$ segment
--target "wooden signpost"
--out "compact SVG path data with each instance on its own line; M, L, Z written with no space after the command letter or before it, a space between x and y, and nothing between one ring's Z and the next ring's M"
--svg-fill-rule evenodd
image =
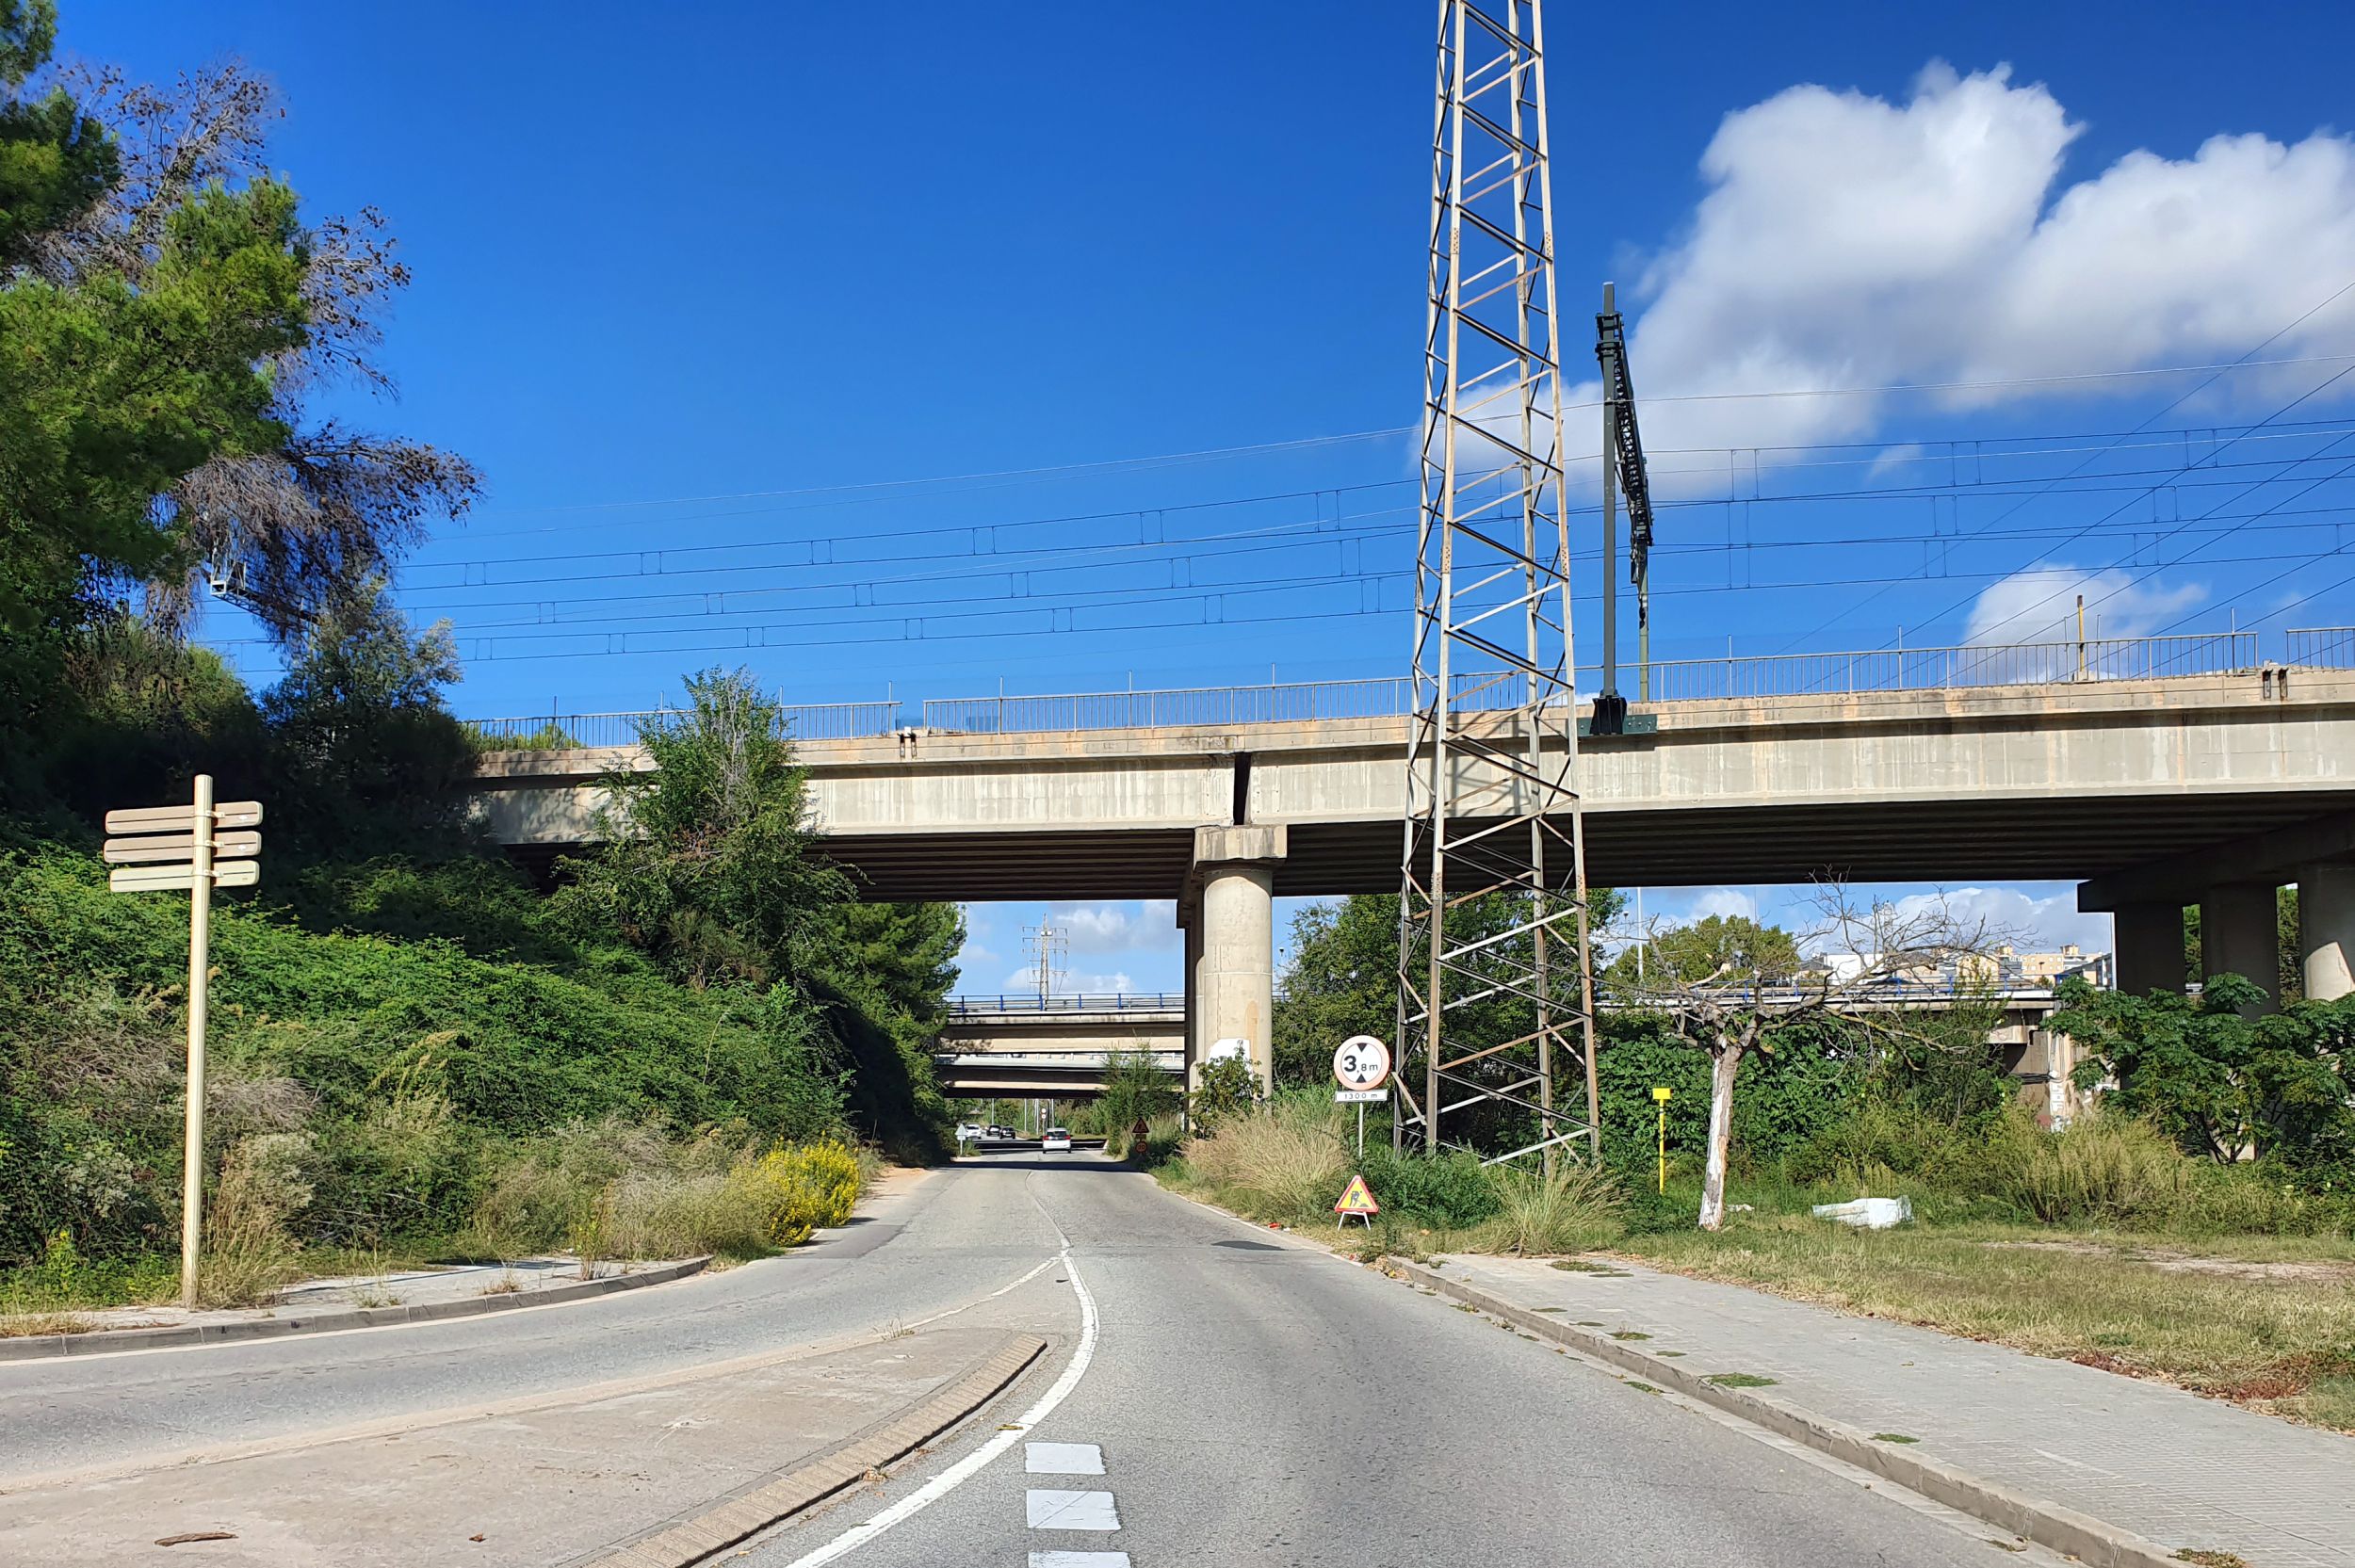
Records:
M109 837L102 856L110 866L109 888L116 892L187 891L190 895L190 936L187 995L187 1086L184 1159L182 1263L182 1305L196 1306L202 1220L203 1164L203 1124L211 893L214 888L256 885L261 840L256 828L264 815L259 801L215 804L211 776L197 775L189 805L119 810L107 814L105 824Z

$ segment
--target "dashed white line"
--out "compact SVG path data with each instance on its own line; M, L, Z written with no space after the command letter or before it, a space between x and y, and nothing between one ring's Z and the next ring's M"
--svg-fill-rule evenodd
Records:
M1029 1528L1035 1529L1116 1531L1120 1527L1113 1493L1107 1491L1076 1491L1031 1489L1026 1492L1026 1507Z
M1130 1558L1126 1552L1076 1551L1048 1550L1029 1552L1029 1568L1130 1568Z
M1072 1259L1068 1237L1055 1225L1062 1246L1055 1259L1063 1265L1081 1310L1081 1333L1072 1359L1051 1387L1008 1430L1000 1431L974 1451L908 1496L788 1564L785 1568L816 1568L835 1560L940 1499L1008 1450L1024 1433L1050 1414L1076 1389L1092 1361L1098 1336L1098 1311Z
M1032 1474L1076 1475L1104 1475L1105 1471L1100 1446L1091 1444L1031 1442L1026 1445L1026 1472Z

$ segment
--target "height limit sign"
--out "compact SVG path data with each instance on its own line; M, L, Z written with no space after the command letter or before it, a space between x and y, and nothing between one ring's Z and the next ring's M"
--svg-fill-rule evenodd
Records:
M1336 1103L1379 1103L1389 1098L1386 1086L1390 1068L1390 1058L1386 1044L1372 1035L1357 1035L1345 1040L1336 1050L1332 1063L1337 1083Z

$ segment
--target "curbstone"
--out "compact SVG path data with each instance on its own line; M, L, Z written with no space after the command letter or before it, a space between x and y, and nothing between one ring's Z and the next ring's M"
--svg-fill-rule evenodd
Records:
M1425 1284L1454 1300L1490 1314L1543 1339L1551 1340L1708 1404L2084 1562L2090 1568L2181 1568L2181 1558L2147 1537L1928 1456L1874 1441L1869 1433L1757 1389L1729 1388L1628 1342L1535 1312L1406 1257L1387 1255L1380 1266L1394 1278Z
M360 1309L238 1321L0 1338L0 1362L44 1359L154 1349L205 1347L261 1338L451 1319L496 1312L564 1303L678 1280L702 1271L712 1261L708 1255L664 1265L640 1272L557 1285L539 1290L401 1306Z

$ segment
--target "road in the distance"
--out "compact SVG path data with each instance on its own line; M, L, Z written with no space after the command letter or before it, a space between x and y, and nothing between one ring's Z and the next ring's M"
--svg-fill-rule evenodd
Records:
M1148 1178L1082 1156L1015 1157L998 1170L958 1170L952 1183L990 1192L993 1214L1036 1203L1064 1234L1101 1318L1093 1363L1066 1400L1023 1439L1096 1448L1102 1475L1026 1475L1024 1442L924 1509L838 1560L848 1568L1025 1568L1034 1553L1126 1553L1132 1568L1245 1564L1356 1568L1552 1568L1556 1565L1987 1565L2001 1557L1984 1537L1942 1524L1461 1310L1326 1254L1256 1240L1246 1227L1161 1192ZM1037 1381L886 1487L783 1528L743 1561L785 1568L957 1463L1037 1390ZM1031 1526L1032 1492L1108 1493L1118 1530L1075 1529L1102 1500L1072 1501L1045 1528ZM1048 1558L1055 1568L1112 1568L1117 1559Z

